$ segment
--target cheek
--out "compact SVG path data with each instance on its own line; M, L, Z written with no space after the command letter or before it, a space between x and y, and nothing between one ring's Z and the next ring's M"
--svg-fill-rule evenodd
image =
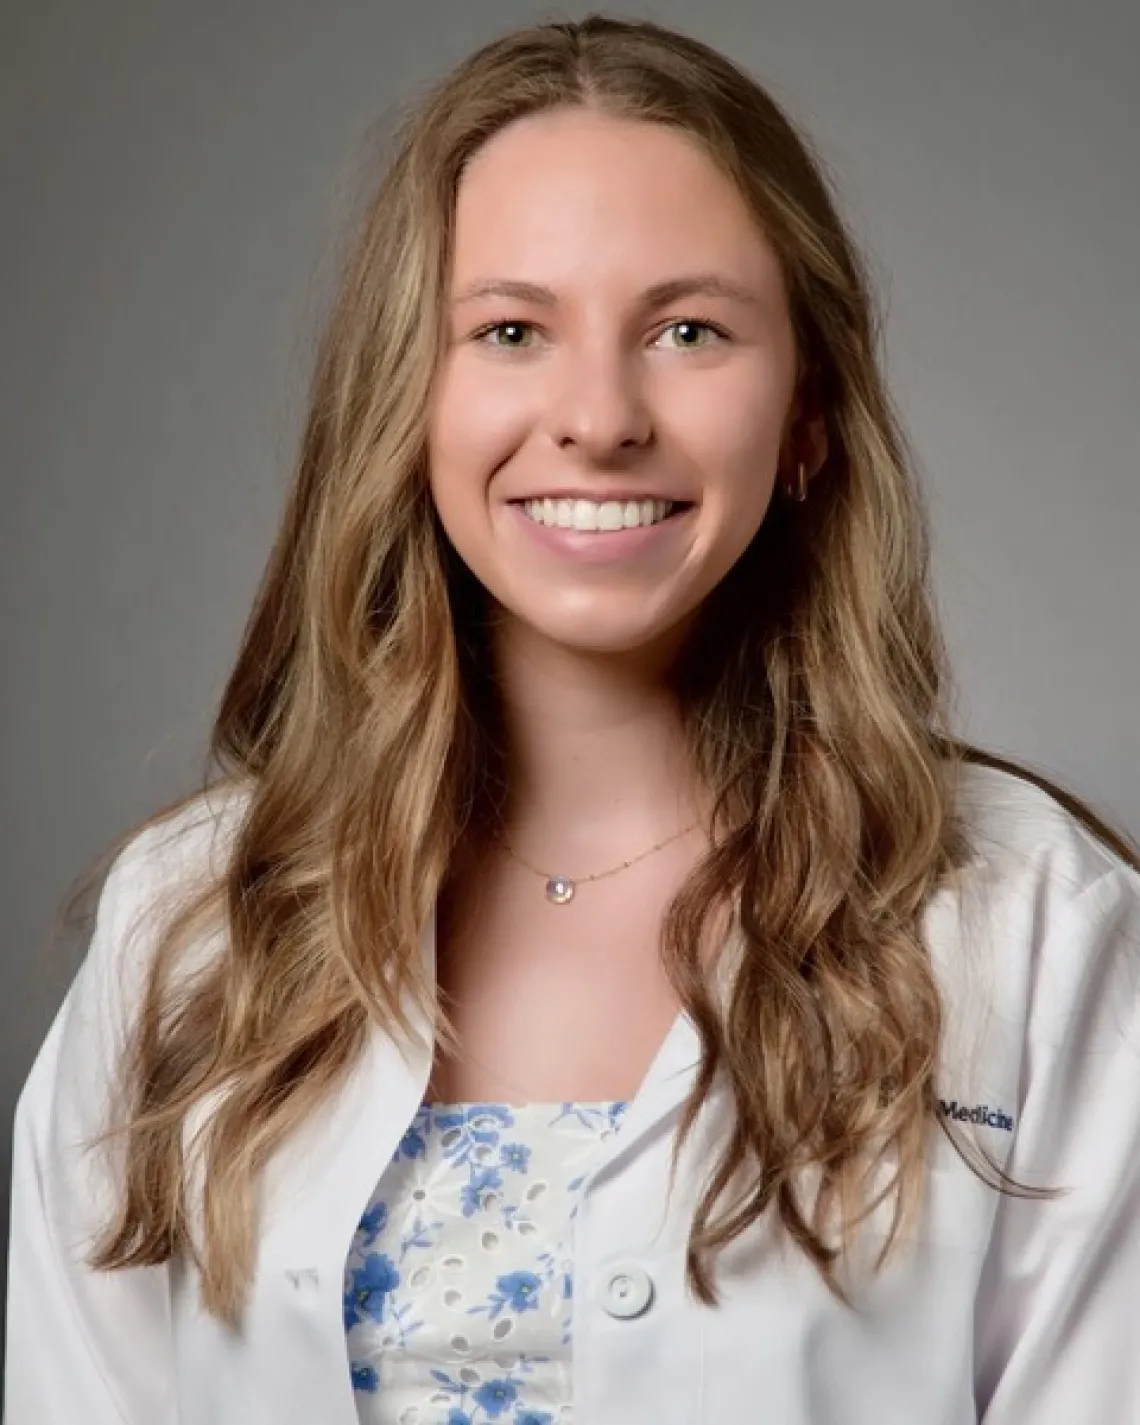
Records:
M707 390L678 391L669 405L671 433L691 468L700 472L703 487L702 500L714 513L758 521L768 503L777 468L787 411L787 399L782 387L764 373L750 372L722 383L713 400Z
M493 472L506 461L526 433L529 405L524 383L504 378L496 380L494 374L472 369L472 363L457 362L443 375L434 399L429 430L429 454L432 490L437 502L482 497Z

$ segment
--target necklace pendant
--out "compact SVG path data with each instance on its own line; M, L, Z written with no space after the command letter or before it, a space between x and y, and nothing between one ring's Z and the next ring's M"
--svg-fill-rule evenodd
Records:
M546 881L545 893L548 900L555 904L560 905L568 903L574 896L576 887L574 881L566 877L553 876Z

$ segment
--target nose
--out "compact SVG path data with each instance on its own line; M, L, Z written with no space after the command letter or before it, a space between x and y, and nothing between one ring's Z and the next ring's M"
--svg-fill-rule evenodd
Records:
M602 464L612 461L616 453L647 445L653 437L653 420L636 364L636 353L594 343L575 352L563 350L549 395L547 422L553 442L561 449L576 448L593 463Z

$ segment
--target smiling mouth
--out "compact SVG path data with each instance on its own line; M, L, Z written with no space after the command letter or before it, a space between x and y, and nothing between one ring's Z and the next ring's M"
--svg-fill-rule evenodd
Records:
M594 533L618 532L629 529L649 527L663 522L691 508L691 502L648 498L641 500L615 500L598 502L581 499L536 498L512 501L534 522L547 527Z

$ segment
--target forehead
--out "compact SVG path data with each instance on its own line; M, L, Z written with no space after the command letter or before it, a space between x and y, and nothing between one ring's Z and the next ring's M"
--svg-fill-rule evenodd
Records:
M492 272L566 283L635 269L638 279L671 274L672 269L714 266L761 287L780 280L778 259L738 189L691 137L664 125L613 117L582 108L564 108L524 117L498 132L474 155L460 181L456 201L453 277L457 283Z

